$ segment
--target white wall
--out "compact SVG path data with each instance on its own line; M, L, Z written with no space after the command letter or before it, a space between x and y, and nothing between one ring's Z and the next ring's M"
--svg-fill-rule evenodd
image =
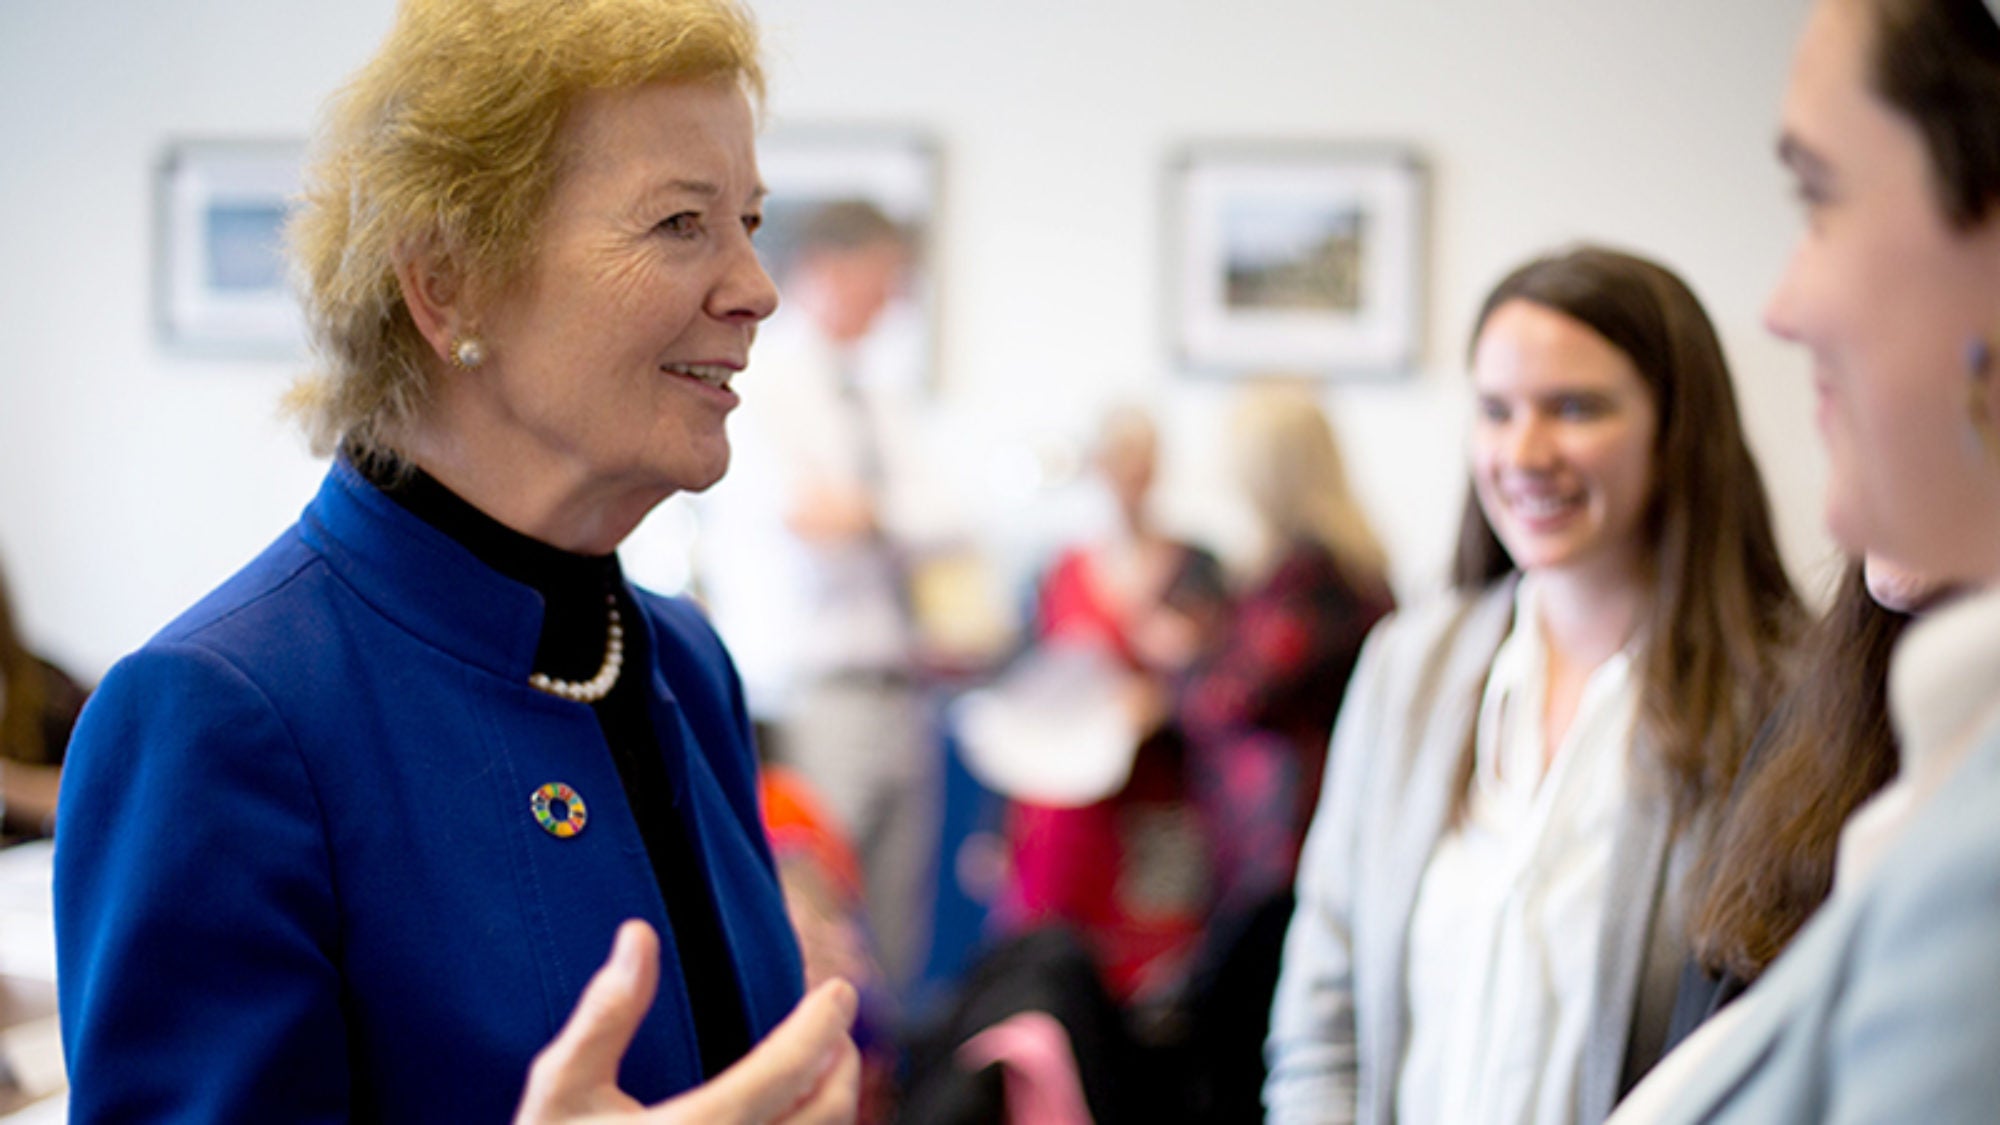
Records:
M1420 147L1433 168L1428 364L1412 381L1330 391L1356 478L1390 545L1406 593L1441 576L1462 485L1462 335L1484 289L1517 260L1554 243L1587 236L1648 251L1681 270L1710 305L1735 364L1753 439L1776 496L1787 555L1804 571L1825 555L1803 359L1764 336L1757 315L1797 225L1771 153L1777 106L1804 0L1234 0L1016 0L1002 5L956 0L753 0L767 27L775 121L896 123L930 130L945 151L944 376L953 408L996 439L1030 440L1114 395L1150 396L1169 419L1168 508L1179 524L1224 535L1233 525L1215 448L1224 388L1170 373L1160 315L1162 168L1177 147L1200 139L1395 140ZM293 364L193 359L161 352L150 327L150 165L168 136L261 137L305 132L322 97L373 48L390 21L391 0L5 0L0 10L0 418L0 545L32 640L92 676L248 557L297 512L322 471L273 411Z

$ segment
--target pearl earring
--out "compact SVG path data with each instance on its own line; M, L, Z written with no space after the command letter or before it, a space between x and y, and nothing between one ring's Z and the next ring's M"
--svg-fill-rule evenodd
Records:
M478 338L469 336L455 339L451 347L452 361L461 368L470 370L479 368L486 360L485 346Z

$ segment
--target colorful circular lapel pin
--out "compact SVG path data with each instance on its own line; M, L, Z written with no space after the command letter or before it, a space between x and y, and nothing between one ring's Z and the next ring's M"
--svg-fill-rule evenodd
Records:
M583 830L587 822L587 811L583 799L568 785L558 782L543 784L531 797L531 807L536 820L545 831L554 836L565 839L575 836Z

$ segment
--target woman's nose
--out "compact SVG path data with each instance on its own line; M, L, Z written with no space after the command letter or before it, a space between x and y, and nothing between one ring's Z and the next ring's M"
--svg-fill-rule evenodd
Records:
M1539 471L1551 467L1556 461L1556 446L1550 424L1537 414L1529 413L1519 419L1509 434L1506 451L1511 466L1520 470Z
M778 306L779 296L775 285L746 233L739 245L731 249L731 259L723 278L710 295L709 312L718 319L756 323L770 317Z
M1779 338L1796 343L1800 338L1797 316L1798 254L1795 250L1778 282L1767 300L1763 313L1763 323L1767 330Z

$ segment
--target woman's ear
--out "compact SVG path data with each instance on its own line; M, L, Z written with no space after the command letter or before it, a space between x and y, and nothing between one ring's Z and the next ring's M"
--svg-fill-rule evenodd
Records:
M463 308L464 290L452 265L429 244L407 246L397 252L394 258L395 271L403 300L413 323L439 359L451 363L456 342L470 336L468 311Z

